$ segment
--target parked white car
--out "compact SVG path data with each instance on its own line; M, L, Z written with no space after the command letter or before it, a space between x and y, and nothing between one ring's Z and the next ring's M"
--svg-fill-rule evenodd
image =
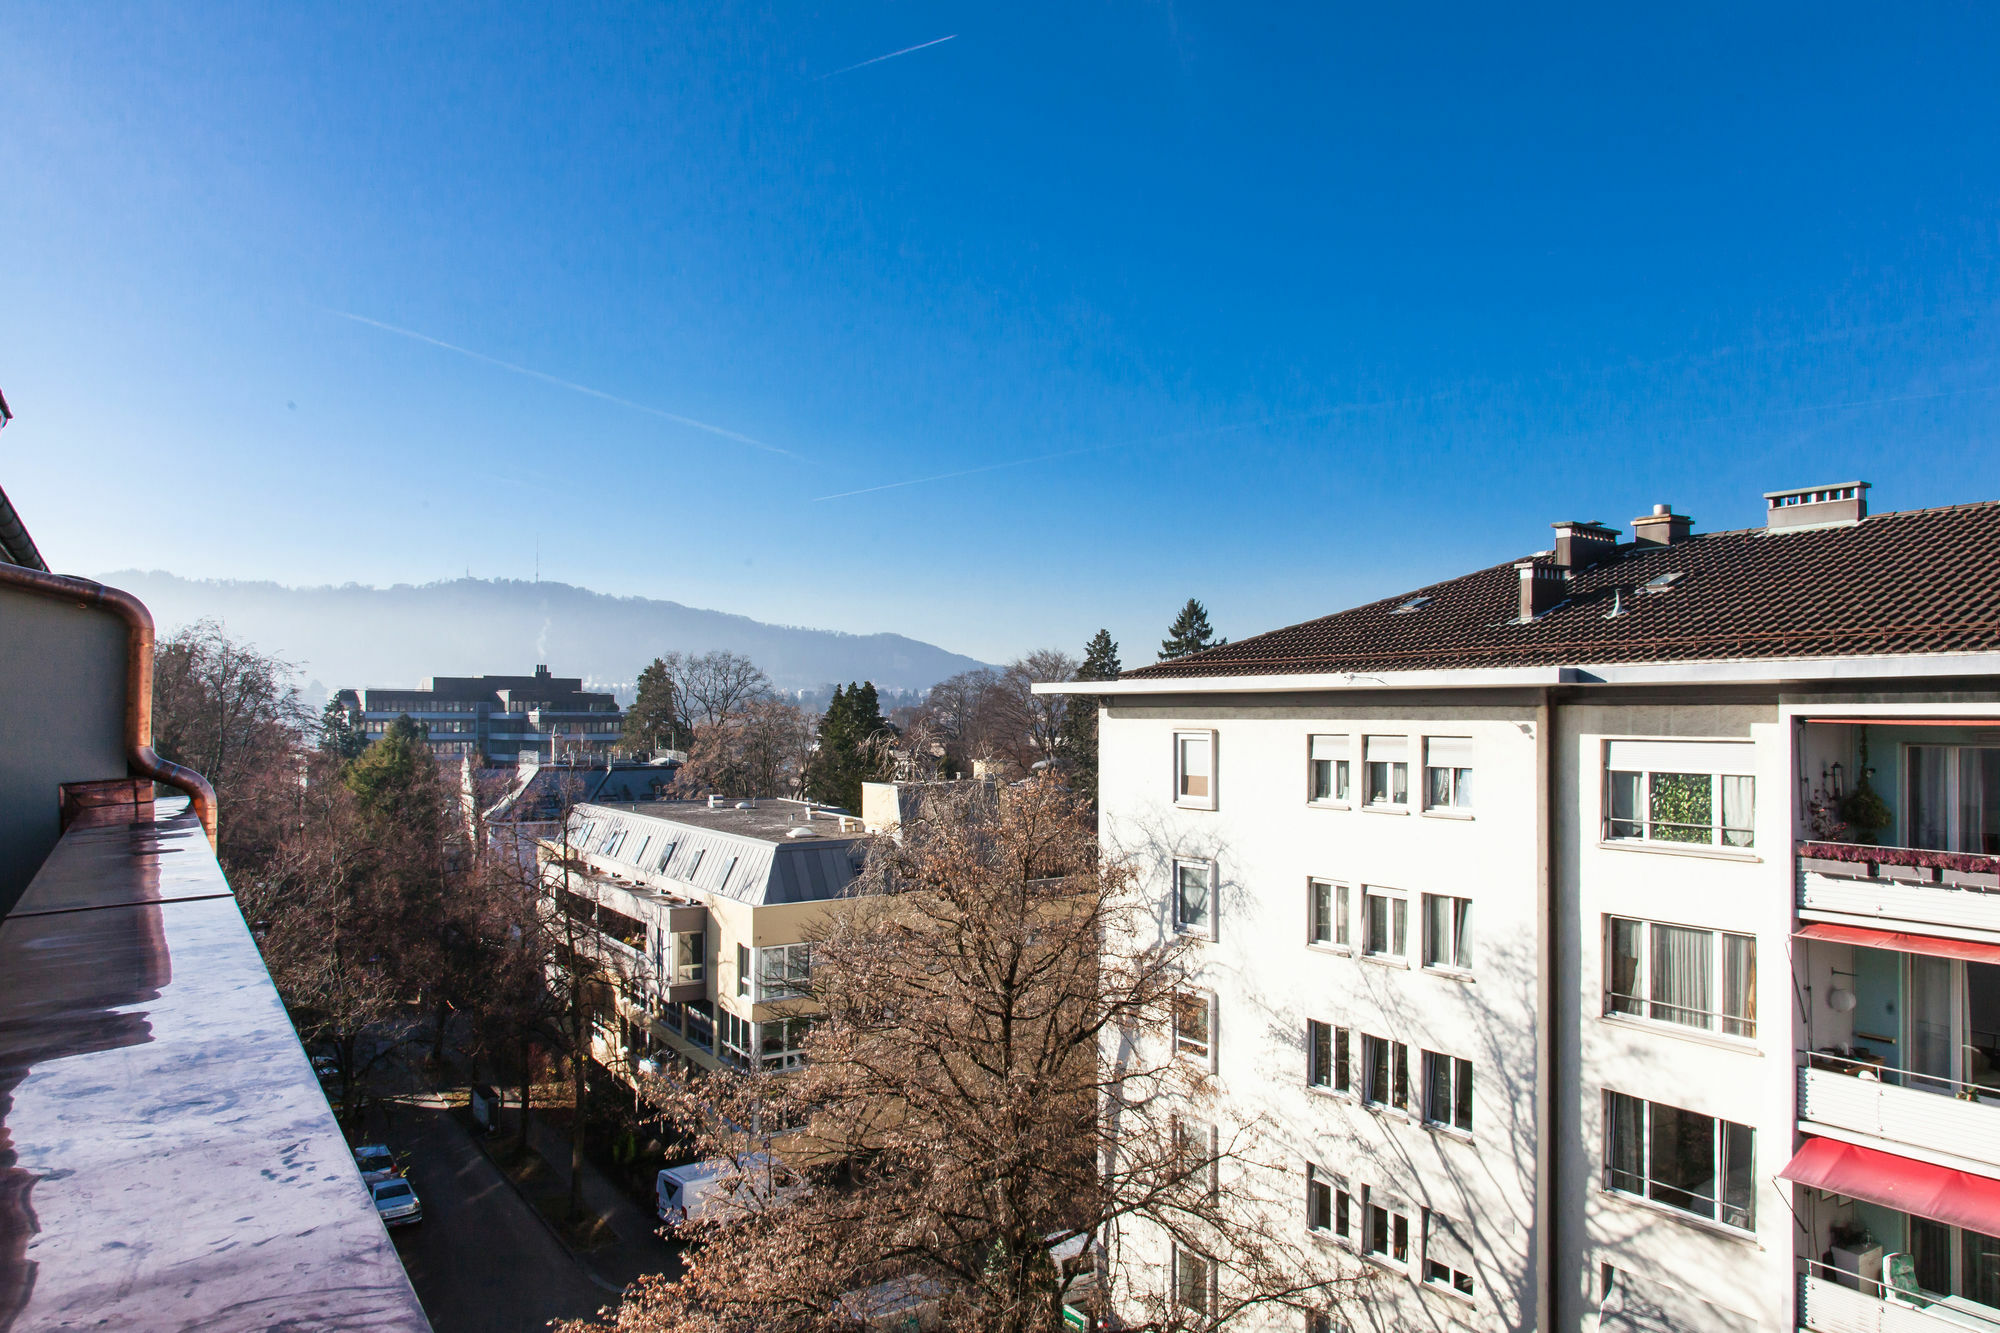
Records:
M387 1145L362 1145L353 1150L357 1167L364 1182L372 1184L398 1174L396 1160Z
M795 1172L767 1154L754 1154L744 1158L739 1172L726 1158L701 1161L661 1169L655 1179L659 1218L670 1231L692 1222L715 1218L719 1210L738 1205L733 1202L737 1191L750 1190L775 1202L807 1188L804 1180Z
M407 1179L394 1176L372 1182L369 1186L378 1214L386 1225L392 1227L420 1222L422 1218L422 1207L420 1199Z

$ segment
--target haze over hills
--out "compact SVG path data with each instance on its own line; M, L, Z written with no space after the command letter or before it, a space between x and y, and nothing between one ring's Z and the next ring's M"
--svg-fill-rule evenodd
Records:
M894 633L864 635L767 624L747 617L646 598L613 596L566 584L466 578L424 585L288 587L268 582L186 579L166 572L126 570L97 576L104 582L136 594L152 609L162 636L203 617L222 621L230 635L300 664L300 679L332 689L361 686L417 686L430 676L526 673L539 663L628 697L641 667L666 651L731 650L751 657L781 690L815 689L833 682L870 679L883 689L920 690L982 662Z

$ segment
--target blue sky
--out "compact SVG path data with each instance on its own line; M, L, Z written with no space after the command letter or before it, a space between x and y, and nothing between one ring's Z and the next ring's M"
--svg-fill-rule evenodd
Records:
M1109 627L1136 664L1190 594L1235 638L1546 546L1553 519L1625 520L1667 501L1709 530L1759 523L1762 490L1865 476L1878 510L1999 498L2000 9L1973 5L1498 8L1180 4L523 7L85 6L10 5L0 121L0 381L19 417L0 439L0 477L57 569L166 568L186 575L383 584L483 575L548 578L821 627L899 631L993 660Z

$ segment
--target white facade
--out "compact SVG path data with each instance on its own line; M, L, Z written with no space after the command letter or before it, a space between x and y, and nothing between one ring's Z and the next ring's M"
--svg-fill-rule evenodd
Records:
M2000 1329L1981 1237L1781 1178L1796 1150L1821 1136L1906 1160L2000 1179L2000 1075L1991 1056L1985 963L1919 963L1891 950L1793 937L1818 922L1915 933L1919 949L2000 942L2000 876L1942 870L1801 863L1812 789L1834 761L1859 771L1855 718L1880 720L1868 762L1897 816L1880 843L1922 848L1907 775L1923 763L1971 774L2000 740L1990 675L1957 682L1850 658L1779 677L1762 663L1734 678L1726 663L1594 687L1434 672L1417 687L1283 688L1283 677L1112 683L1100 713L1101 836L1160 895L1159 929L1177 929L1176 866L1211 864L1213 891L1192 985L1212 992L1221 1121L1268 1121L1296 1179L1295 1204L1269 1220L1379 1276L1345 1322L1354 1329ZM1410 1219L1403 1260L1307 1225L1307 1167L1352 1197L1390 1195ZM1870 1028L1869 974L1887 970L1886 1010L1913 1005L1920 973L1950 1033L1933 1041L1902 1021L1900 1048ZM1423 1051L1471 1063L1471 1130L1426 1117ZM1469 900L1470 968L1425 965L1426 896ZM1860 1234L1861 1267L1915 1251L1928 1298L1883 1300L1884 1286L1843 1277L1844 1236ZM1362 1036L1408 1045L1409 1107L1368 1100ZM1371 957L1363 901L1377 890L1406 903L1404 957ZM1313 1021L1350 1032L1348 1091L1313 1086ZM1367 801L1371 737L1407 764L1407 803L1380 809ZM1138 1234L1119 1238L1124 1281L1165 1288L1172 1256ZM1474 1290L1465 1296L1448 1240L1445 1274L1427 1264L1430 1216L1463 1224ZM1469 768L1470 802L1426 810L1431 740L1452 768ZM1314 801L1313 757L1348 762L1346 801ZM1311 915L1312 881L1346 889L1346 935ZM1969 819L1970 777L1953 782L1952 838ZM1908 749L1935 739L1959 748L1923 761ZM1654 791L1666 796L1617 807L1619 790ZM1241 1326L1297 1329L1296 1314ZM1668 818L1693 808L1707 828Z

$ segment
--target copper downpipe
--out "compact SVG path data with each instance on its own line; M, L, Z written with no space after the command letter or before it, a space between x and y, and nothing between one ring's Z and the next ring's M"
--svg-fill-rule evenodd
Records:
M106 609L125 623L128 633L127 651L125 736L128 764L133 774L185 791L212 847L217 841L217 807L214 789L202 775L187 767L160 757L153 749L151 726L155 630L149 609L133 594L88 580L44 572L0 561L0 586L77 604L82 609Z

